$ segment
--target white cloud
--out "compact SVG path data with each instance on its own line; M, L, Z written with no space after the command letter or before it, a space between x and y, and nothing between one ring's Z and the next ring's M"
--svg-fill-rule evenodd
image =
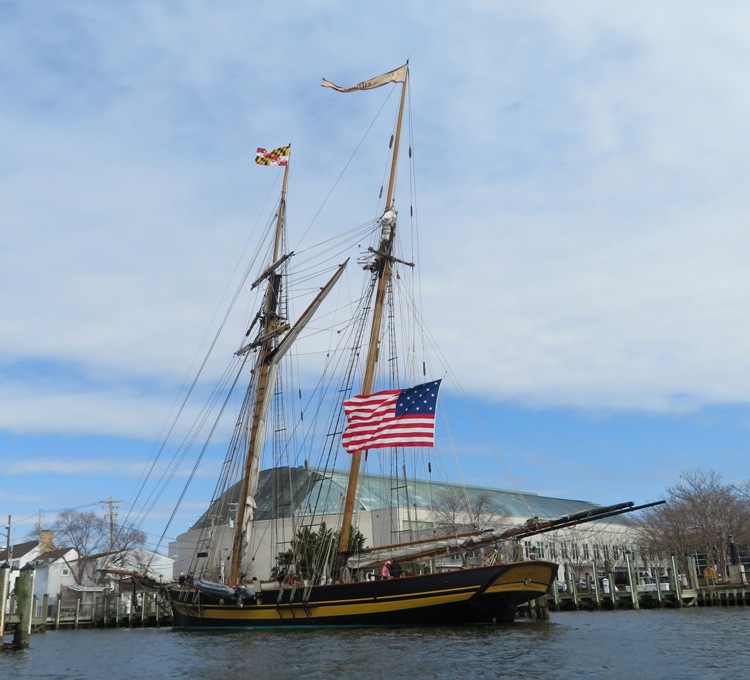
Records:
M321 75L349 84L411 59L416 162L424 255L426 315L465 386L494 398L547 406L674 411L706 404L747 401L750 365L743 349L750 290L746 269L748 190L746 114L750 90L742 67L748 57L740 5L720 2L710 14L675 3L470 3L459 11L418 2L398 6L405 23L392 22L385 6L357 15L325 1L297 9L291 22L282 7L215 7L209 3L130 3L126 9L83 1L50 16L22 7L3 30L6 102L1 105L0 131L9 141L0 170L6 225L0 259L0 284L11 293L0 298L0 365L51 366L43 380L6 380L0 394L2 426L17 431L86 432L146 436L160 429L172 398L161 398L187 371L273 179L251 167L253 146L293 140L296 149L289 207L297 235L307 226L380 100L320 91ZM371 218L375 186L346 189L337 200L338 218L316 222L321 232ZM123 388L147 378L154 386Z
M100 458L94 459L62 460L50 457L46 458L25 459L6 465L5 473L11 476L20 475L26 475L42 473L46 475L75 475L120 476L137 477L142 474L144 465L115 459Z

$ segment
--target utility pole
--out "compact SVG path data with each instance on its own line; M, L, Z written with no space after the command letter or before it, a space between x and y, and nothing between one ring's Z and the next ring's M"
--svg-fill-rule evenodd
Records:
M6 527L6 561L10 564L12 559L11 544L11 515L8 515L8 521Z
M123 501L113 500L111 496L108 500L99 502L105 510L108 508L109 526L109 552L114 552L115 534L115 520L117 517L116 506Z
M38 519L35 530L36 530L37 536L38 534L41 538L41 533L43 525L42 520L44 512L41 508L38 511Z

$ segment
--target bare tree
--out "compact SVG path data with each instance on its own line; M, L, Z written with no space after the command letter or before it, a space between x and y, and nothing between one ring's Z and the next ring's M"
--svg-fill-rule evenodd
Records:
M452 491L441 495L433 510L433 514L436 525L449 532L453 533L491 527L496 527L500 525L505 514L493 500L490 494L484 492L470 497L453 489Z
M750 480L744 481L746 482L741 483L736 486L738 494L740 497L749 502L750 502Z
M145 534L132 527L112 527L108 521L92 512L82 512L66 508L58 516L52 527L55 545L59 547L69 547L75 549L79 557L73 562L66 561L77 584L82 585L86 573L87 559L103 552L118 553L145 544Z
M699 553L705 555L708 564L717 566L720 574L726 574L729 536L734 536L738 543L750 543L750 502L748 498L748 485L740 486L725 483L720 475L711 470L707 471L696 470L682 474L678 485L667 490L666 504L648 509L637 520L641 542L654 554L663 557L674 555L680 558L688 554Z

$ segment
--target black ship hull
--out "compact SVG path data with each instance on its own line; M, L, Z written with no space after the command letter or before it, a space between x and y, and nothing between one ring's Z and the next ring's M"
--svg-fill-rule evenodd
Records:
M174 626L179 629L244 629L267 628L392 626L491 624L512 621L518 606L545 594L553 583L557 572L557 564L543 561L527 561L424 575L373 581L311 586L299 585L261 592L239 604L232 600L209 595L190 588L182 588L169 591L174 617Z

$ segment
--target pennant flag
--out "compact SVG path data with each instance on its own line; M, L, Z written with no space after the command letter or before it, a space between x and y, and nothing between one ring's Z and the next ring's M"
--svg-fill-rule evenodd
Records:
M343 402L348 422L342 437L342 446L350 453L360 450L401 446L434 446L434 435L437 398L441 380L438 380L406 389L382 391L368 395L359 395Z
M258 147L255 160L257 164L269 166L287 166L290 155L290 145L277 148L270 151Z
M343 88L332 83L324 78L322 80L322 86L331 88L339 92L351 92L361 90L366 90L373 89L391 83L399 82L404 83L408 73L408 63L401 67L385 74L380 75L351 87L347 88Z

